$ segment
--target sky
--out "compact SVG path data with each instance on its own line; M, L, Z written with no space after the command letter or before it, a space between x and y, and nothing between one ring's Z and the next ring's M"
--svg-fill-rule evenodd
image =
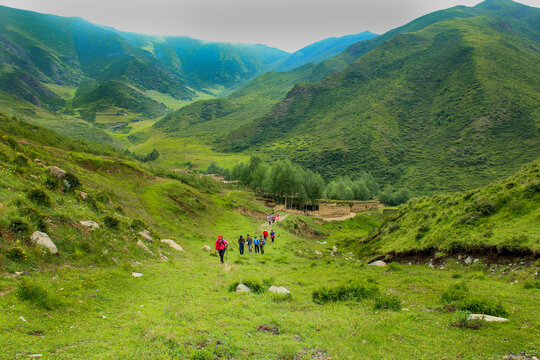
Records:
M292 52L312 43L329 37L360 33L365 30L380 34L402 25L418 17L434 11L458 5L475 6L480 0L266 0L0 0L1 5L62 16L79 16L93 23L110 26L120 30L147 34L187 36L208 41L260 43ZM540 6L540 0L520 0L519 2L533 6Z

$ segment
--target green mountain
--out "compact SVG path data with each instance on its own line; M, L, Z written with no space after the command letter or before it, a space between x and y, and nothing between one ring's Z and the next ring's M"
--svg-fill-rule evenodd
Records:
M540 156L539 136L540 62L540 31L537 20L540 16L540 10L508 1L488 1L474 8L456 8L417 20L415 27L424 21L430 24L418 31L399 33L362 56L343 71L330 75L318 83L297 85L269 114L232 131L228 137L228 149L267 152L290 157L301 164L320 172L325 176L347 175L368 171L384 182L409 187L416 193L428 193L441 190L458 190L480 186L502 175L508 175L523 164ZM380 41L388 35L384 35L359 45ZM432 24L430 18L443 19Z
M348 35L340 37L333 37L322 40L309 45L293 53L283 60L275 70L278 71L287 71L304 65L308 63L318 63L336 56L345 50L349 46L356 43L376 37L377 35L368 31L366 31L361 33L352 35Z
M507 256L522 256L540 253L540 206L540 159L525 166L510 178L492 185L462 193L421 198L412 200L384 224L374 236L366 238L361 246L365 254L378 255L389 255L390 259L423 254L427 257L433 257L437 251L445 254L466 253L487 254Z

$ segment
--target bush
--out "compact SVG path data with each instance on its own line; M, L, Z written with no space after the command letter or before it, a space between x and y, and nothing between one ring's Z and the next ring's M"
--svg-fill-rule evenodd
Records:
M61 181L57 177L50 174L48 174L44 182L45 187L49 190L55 190L59 188L61 184Z
M470 312L461 310L459 310L454 313L450 322L450 326L459 327L459 328L478 329L486 324L482 319L475 319L469 320Z
M49 290L45 289L42 284L29 281L30 280L24 280L18 284L16 294L18 298L22 300L31 302L38 307L47 310L51 310L57 307L60 303L58 299L54 296L50 294Z
M23 262L28 259L26 253L21 247L17 246L10 249L6 252L6 257L14 261L19 262Z
M28 224L25 220L18 218L16 218L11 221L9 225L9 229L14 233L17 235L22 236L27 235L29 232L30 228Z
M32 189L27 195L28 199L34 203L41 206L50 206L51 202L49 197L43 190L39 189Z
M75 189L81 186L81 184L78 178L74 175L70 173L66 173L63 177L62 179L64 187L64 191L67 192L73 191Z
M374 309L377 310L385 310L400 311L401 309L401 302L397 296L392 296L384 295L375 298L375 302Z
M288 302L292 301L292 296L290 293L286 294L281 294L273 293L272 296L272 301L275 302Z
M503 304L499 301L493 301L488 299L482 298L467 297L458 302L457 306L459 310L464 310L473 313L483 314L495 316L507 316L508 313Z
M17 154L13 160L13 164L17 165L18 166L24 166L28 165L28 159L24 156L20 154Z
M120 220L113 216L108 215L103 219L104 225L111 229L118 229L119 223L120 225Z
M540 289L540 280L536 279L528 279L523 282L523 287L526 289Z
M345 301L359 301L376 296L379 292L378 286L371 284L356 284L352 285L344 285L332 288L328 288L324 287L312 292L312 298L315 303L322 304L330 302Z
M452 284L447 290L442 293L441 297L441 301L445 303L450 303L455 301L459 301L465 298L469 295L469 290L466 282L462 281L463 282Z
M131 222L130 227L135 231L139 231L144 229L148 229L148 224L142 219L135 219Z
M231 283L229 287L229 291L232 292L236 291L236 287L240 284L243 284L248 287L251 291L252 292L256 294L261 294L265 292L272 284L273 280L271 279L265 279L261 281L259 280L246 280L242 282L234 281L236 282Z

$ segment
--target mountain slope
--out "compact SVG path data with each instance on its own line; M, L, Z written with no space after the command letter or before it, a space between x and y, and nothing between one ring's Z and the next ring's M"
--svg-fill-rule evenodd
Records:
M238 150L264 147L268 150L288 155L302 164L317 170L329 177L369 171L385 182L406 185L419 194L439 190L457 190L481 185L498 175L508 175L520 165L538 157L540 153L538 128L540 89L540 70L539 43L533 40L534 29L524 22L514 28L505 20L482 16L457 18L436 23L417 32L398 34L359 59L345 70L330 76L319 83L296 86L267 116L245 125L229 135L229 148ZM521 8L538 15L538 9L505 2L505 6Z
M339 54L349 46L356 43L376 37L377 35L367 31L358 34L328 38L309 45L295 52L287 57L275 70L278 71L287 71L304 65L308 63L318 63L331 58Z

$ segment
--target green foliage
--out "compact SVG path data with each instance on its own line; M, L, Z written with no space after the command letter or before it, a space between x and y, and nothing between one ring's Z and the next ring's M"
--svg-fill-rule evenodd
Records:
M343 285L335 287L322 287L312 292L312 298L315 303L320 304L324 304L329 302L346 301L361 301L365 299L376 297L379 293L379 290L377 286L373 284L366 283L364 284L359 284Z
M30 228L29 224L23 219L21 218L15 218L10 221L9 226L10 231L21 237L22 237L29 234Z
M74 190L80 187L81 185L80 180L74 174L67 172L62 178L63 188L64 192L69 192Z
M103 222L105 225L106 226L111 229L116 230L119 228L120 220L114 216L108 215L103 218Z
M467 283L463 281L463 282L456 283L452 284L449 288L442 293L441 297L441 301L445 303L450 303L462 300L466 298L469 294L469 289Z
M467 297L457 302L458 309L471 312L471 313L491 315L494 316L499 316L503 317L508 315L508 312L501 301L496 301L484 298L471 297Z
M344 200L369 200L374 198L377 194L379 189L379 185L375 179L369 173L362 173L360 177L353 181L346 177L339 177L338 179L334 180L327 185L325 192L325 197L329 199Z
M409 191L406 189L401 189L397 190L390 188L392 187L387 187L386 189L378 194L379 199L381 202L390 206L395 206L406 203L410 197Z
M400 299L396 296L381 295L376 297L375 298L375 302L374 309L377 310L385 310L400 311L401 309L401 303Z
M453 315L450 321L450 326L469 329L478 329L483 326L485 326L485 321L478 319L468 319L471 313L467 311L463 310L457 310Z
M240 282L236 281L230 284L228 288L229 292L235 292L236 288L239 284L243 284L250 289L252 293L259 294L265 293L272 284L272 279L265 279L261 280L255 279L250 279Z
M36 306L41 309L50 310L57 308L60 304L59 299L48 290L42 283L30 280L24 280L20 281L17 287L16 294L19 299L33 303Z
M13 162L15 165L22 166L27 166L28 164L28 160L25 156L21 154L17 154L13 160Z
M27 195L28 199L37 205L42 206L50 206L51 202L51 201L49 197L46 192L38 188L29 191Z
M17 246L10 248L6 253L6 257L14 261L18 262L22 262L26 261L28 257L24 249L19 246Z
M131 222L130 226L134 231L138 231L146 229L148 229L148 224L142 219L135 219Z

